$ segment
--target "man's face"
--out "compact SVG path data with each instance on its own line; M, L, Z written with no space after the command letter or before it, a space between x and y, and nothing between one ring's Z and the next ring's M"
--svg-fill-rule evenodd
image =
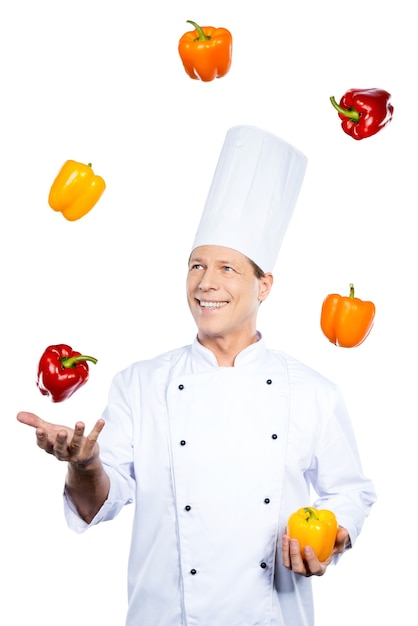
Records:
M264 300L270 291L272 280L271 274L267 274L265 278L257 278L251 263L244 255L232 249L219 246L201 246L194 249L190 257L187 281L187 296L190 309L198 328L198 335L201 342L217 338L239 338L254 337L256 320L260 301Z

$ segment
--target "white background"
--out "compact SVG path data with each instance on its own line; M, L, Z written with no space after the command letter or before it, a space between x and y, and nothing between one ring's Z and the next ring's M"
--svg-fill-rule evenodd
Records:
M1 556L3 577L0 622L14 626L32 623L122 626L126 610L126 573L132 511L125 509L118 519L79 536L66 529L61 497L65 466L37 449L33 431L15 421L18 410L32 410L47 420L70 425L82 418L90 428L105 406L111 377L130 363L191 342L196 331L185 301L186 261L226 131L232 124L254 124L268 129L303 150L310 160L304 186L276 267L274 290L260 312L259 326L270 347L280 348L319 370L340 385L351 413L366 474L374 478L379 498L353 551L315 583L317 626L408 623L414 614L416 498L415 461L417 310L416 279L417 255L416 239L417 49L413 3L408 1L366 0L360 3L301 0L297 2L202 0L136 2L129 0L7 0L0 8L1 310L2 525ZM178 38L189 29L186 19L231 30L234 41L232 68L225 77L207 84L188 78L177 53ZM352 281L358 297L376 303L376 322L366 342L354 349L337 348L323 337L318 323L322 301L329 292L346 294ZM36 365L46 345L63 342L98 359L87 384L65 403L52 404L35 386ZM47 200L52 181L67 158L89 163L108 185L95 209L73 224L49 208ZM380 87L390 92L395 111L392 123L372 138L357 142L344 133L329 100L352 88Z

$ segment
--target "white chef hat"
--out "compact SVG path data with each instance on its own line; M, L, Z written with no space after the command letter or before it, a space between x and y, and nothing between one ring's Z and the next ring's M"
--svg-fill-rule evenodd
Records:
M237 126L228 130L215 172L193 245L192 250L203 245L215 245L228 247L237 250L253 261L265 272L271 272L276 261L282 241L292 215L303 180L308 159L297 149L269 132L253 126Z

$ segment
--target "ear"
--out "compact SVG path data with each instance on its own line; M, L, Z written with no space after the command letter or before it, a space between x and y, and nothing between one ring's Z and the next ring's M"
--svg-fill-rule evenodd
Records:
M258 298L259 302L264 301L268 296L271 290L273 283L273 277L272 273L267 273L259 279L259 291Z

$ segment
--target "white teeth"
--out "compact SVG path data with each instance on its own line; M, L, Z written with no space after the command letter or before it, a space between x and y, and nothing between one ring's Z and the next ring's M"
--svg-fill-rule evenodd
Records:
M200 305L203 307L208 308L219 308L224 306L228 303L226 302L210 302L200 301Z

